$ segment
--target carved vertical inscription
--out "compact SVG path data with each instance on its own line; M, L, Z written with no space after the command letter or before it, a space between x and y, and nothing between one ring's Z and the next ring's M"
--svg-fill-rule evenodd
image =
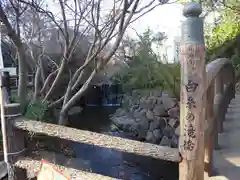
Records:
M204 46L195 44L186 44L181 46L180 58L184 72L181 86L181 103L184 110L180 112L182 113L181 117L184 121L183 128L183 132L180 138L180 149L182 156L189 160L196 158L197 140L198 136L200 135L199 122L201 119L201 117L199 109L202 108L203 103L201 101L201 96L203 84L203 79L206 77L202 77L204 73L200 72L204 69L205 71L204 62Z

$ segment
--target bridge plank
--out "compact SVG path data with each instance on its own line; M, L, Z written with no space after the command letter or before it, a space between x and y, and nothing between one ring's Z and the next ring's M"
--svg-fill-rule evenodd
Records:
M113 149L123 152L125 152L143 156L146 156L154 158L159 159L176 162L180 162L181 160L178 149L146 143L128 139L106 135L89 131L76 129L68 127L52 124L32 120L28 120L23 118L18 118L14 124L16 128L26 131L29 131L35 133L39 133L54 137L58 137L64 139L82 143Z

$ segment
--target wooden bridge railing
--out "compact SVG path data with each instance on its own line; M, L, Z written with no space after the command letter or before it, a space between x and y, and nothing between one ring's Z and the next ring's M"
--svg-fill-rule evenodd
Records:
M202 21L199 17L201 10L199 5L194 2L185 7L184 14L187 18L183 24L183 28L181 50L181 101L180 124L181 128L179 149L167 147L146 143L126 139L67 127L19 118L20 109L18 104L10 104L5 106L7 121L8 152L12 164L17 167L26 168L31 171L34 166L40 167L40 161L32 160L25 156L23 149L28 148L26 138L30 131L34 133L41 134L66 140L78 142L113 149L124 152L136 154L179 163L179 180L204 180L204 168L210 177L212 174L212 167L213 149L218 147L218 133L223 131L223 123L229 102L235 96L235 88L234 71L231 62L224 58L216 60L205 66ZM60 166L60 170L67 169L72 179L80 179L91 180L115 179L91 173ZM70 174L76 174L79 176L74 178Z
M225 119L225 115L227 112L228 106L230 102L235 96L235 76L233 67L231 61L227 59L223 58L222 59L218 59L208 64L206 68L207 75L206 92L207 101L206 106L206 121L207 127L205 131L205 169L209 175L207 176L212 176L212 172L213 164L212 166L213 154L213 150L218 148L218 133L221 133L223 130L223 122Z

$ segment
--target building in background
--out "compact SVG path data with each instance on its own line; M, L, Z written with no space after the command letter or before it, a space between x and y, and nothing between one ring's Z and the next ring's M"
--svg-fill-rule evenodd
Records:
M7 42L3 40L2 41L1 32L0 35L0 65L1 71L8 71L11 76L16 76L16 65L11 55L12 50L10 45L11 44Z

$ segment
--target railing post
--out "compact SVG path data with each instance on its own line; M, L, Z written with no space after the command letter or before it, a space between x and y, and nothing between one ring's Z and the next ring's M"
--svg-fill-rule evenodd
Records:
M24 153L25 146L24 137L24 132L23 132L19 130L14 127L14 122L16 119L17 118L21 116L21 112L20 105L19 103L11 103L5 105L5 114L7 125L8 125L6 129L7 129L8 138L7 136L9 155L9 161L15 162L15 158Z
M221 72L220 73L216 78L215 81L215 89L216 101L215 99L216 110L218 111L217 115L218 119L217 117L216 121L218 129L217 134L222 132L223 130L223 120L225 115L222 109L222 107L219 107L219 104L222 97L223 96L224 88L223 80Z
M208 125L208 130L205 136L205 142L206 140L205 147L205 170L208 174L209 178L212 174L212 166L214 142L214 133L213 129L215 124L214 123L214 85L212 84L209 88L207 92L207 93L206 118L208 122L209 126Z
M233 68L232 69L232 94L231 99L235 98L235 92L236 94L235 90L235 86L236 82L235 72Z
M5 80L2 76L0 76L2 84L1 91L2 101L1 116L2 124L4 121L5 125L2 127L2 131L4 142L4 160L7 165L8 173L8 178L9 180L13 180L17 179L14 174L14 169L13 165L16 158L17 157L25 152L24 135L23 133L13 127L14 121L17 117L21 116L21 113L20 104L16 103L7 103L9 102L5 99L9 99L8 94L8 93L3 94L4 90L6 93L6 85L8 89L9 87L8 81L10 80L5 76Z
M5 87L8 94L8 99L10 99L11 95L10 80L10 75L8 71L4 71L3 76L3 82Z
M179 180L204 180L204 133L206 102L206 97L204 94L206 83L205 56L204 44L203 29L203 20L199 16L202 11L200 4L192 2L184 7L183 14L186 18L182 25L182 33L181 38L182 38L180 47L181 51L180 53L181 69L181 92L180 113L181 133L180 137L179 150L183 159L179 166Z

